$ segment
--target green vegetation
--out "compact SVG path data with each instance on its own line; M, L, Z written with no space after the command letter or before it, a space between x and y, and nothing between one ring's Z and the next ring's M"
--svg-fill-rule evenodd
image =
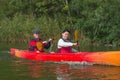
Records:
M22 42L27 43L30 39L32 36L32 31L37 28L41 30L42 36L44 39L48 39L49 37L53 37L57 40L60 36L61 31L66 28L70 29L72 33L72 37L70 38L74 39L73 32L77 29L78 29L80 33L79 38L81 45L88 45L92 43L92 44L97 45L111 44L116 45L120 45L120 23L119 25L120 19L120 0L0 0L0 41L3 42L16 43L14 42L20 43Z

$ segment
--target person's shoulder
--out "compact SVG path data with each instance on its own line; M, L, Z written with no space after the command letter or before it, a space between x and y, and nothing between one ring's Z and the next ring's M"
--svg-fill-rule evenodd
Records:
M60 42L64 40L61 38L57 41Z

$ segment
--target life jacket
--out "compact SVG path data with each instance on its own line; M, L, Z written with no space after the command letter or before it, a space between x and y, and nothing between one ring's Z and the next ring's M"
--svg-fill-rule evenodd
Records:
M61 48L60 49L60 53L72 53L72 47L63 47Z
M32 51L37 51L44 52L44 45L42 40L37 38L38 39L33 38L30 42L29 46L30 44L29 49Z
M72 46L68 46L70 47L61 47L59 50L60 53L72 53ZM69 38L68 40L61 39L66 42L70 42Z

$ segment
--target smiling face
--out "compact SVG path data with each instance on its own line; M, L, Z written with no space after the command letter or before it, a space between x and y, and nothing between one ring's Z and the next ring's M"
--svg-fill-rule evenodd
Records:
M66 31L67 32L62 33L62 38L66 40L69 38L70 34L70 33Z

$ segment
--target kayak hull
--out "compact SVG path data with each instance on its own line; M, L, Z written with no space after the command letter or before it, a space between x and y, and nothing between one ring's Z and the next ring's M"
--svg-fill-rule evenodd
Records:
M103 64L107 65L120 66L120 51L115 51L99 52L86 52L70 53L44 53L46 52L39 53L35 52L31 52L27 50L21 50L13 48L11 48L10 51L11 51L11 55L21 58L23 58L31 60L47 61L59 62L63 61L72 62L86 62L96 64Z

